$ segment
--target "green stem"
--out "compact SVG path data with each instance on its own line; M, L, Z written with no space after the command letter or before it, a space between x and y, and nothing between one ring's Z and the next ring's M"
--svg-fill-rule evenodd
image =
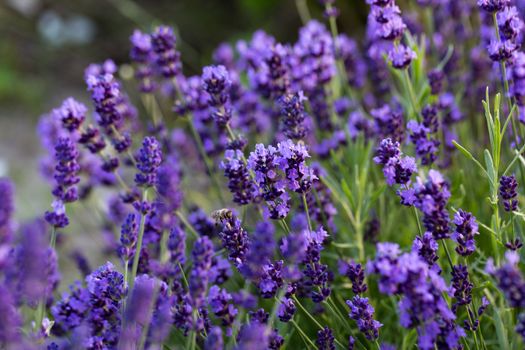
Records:
M416 116L416 119L419 119L419 109L415 95L410 77L407 69L403 69L403 75L409 94L410 100L414 115Z
M307 219L308 225L309 230L312 231L312 225L310 216L309 211L309 210L306 198L306 194L304 192L302 195L303 204Z
M310 345L315 349L317 349L317 347L316 345L306 334L295 321L296 320L291 319L290 321L299 332L302 335L303 339L307 340Z

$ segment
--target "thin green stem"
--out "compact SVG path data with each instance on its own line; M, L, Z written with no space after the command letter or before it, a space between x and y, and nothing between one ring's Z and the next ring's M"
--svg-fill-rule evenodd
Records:
M415 115L418 120L419 118L419 109L415 94L413 88L411 80L407 69L403 69L403 75L409 94L409 96L414 115Z
M175 213L176 215L190 232L196 237L194 238L199 238L200 236L197 232L193 226L180 211L176 211Z
M316 345L306 334L295 321L296 320L291 319L290 321L299 332L306 341L315 349L317 349L317 347Z
M307 219L308 225L309 230L312 231L312 224L309 212L308 204L307 202L306 195L304 192L302 195L303 204Z

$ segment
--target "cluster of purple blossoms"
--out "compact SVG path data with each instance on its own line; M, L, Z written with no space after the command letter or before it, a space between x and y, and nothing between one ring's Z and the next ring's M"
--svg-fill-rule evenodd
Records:
M157 65L160 69L162 74L165 78L171 79L177 76L182 71L182 65L180 59L180 54L176 49L176 38L172 27L165 26L157 26L151 34L151 44L155 57Z
M449 184L438 171L432 169L428 173L426 181L419 177L413 187L399 192L402 204L409 205L413 205L423 213L423 223L426 230L432 234L435 240L444 239L450 237L450 218L446 206L451 195L449 189Z
M321 263L321 251L323 248L323 244L328 235L324 229L321 226L318 230L313 232L309 230L303 231L302 235L306 235L306 239L308 243L302 263L303 267L302 272L302 278L298 283L298 287L302 293L307 295L316 303L320 303L331 295L331 288L328 286L331 279L331 273L327 265Z
M486 265L486 271L496 279L499 288L505 296L509 305L513 308L523 309L525 306L525 280L518 266L520 258L518 253L514 251L507 251L505 254L506 261L502 266L498 267L494 266L493 258L489 258ZM516 326L516 330L522 337L525 340L524 322L525 318L525 312L521 312L518 317L518 322Z
M318 331L317 335L316 346L317 344L319 350L335 350L335 339L333 333L331 329L325 326L323 329Z
M505 211L509 212L514 211L518 209L517 191L518 184L515 175L509 176L502 176L500 179L499 194L503 201Z
M225 150L224 158L220 165L224 172L225 177L228 179L228 188L232 194L234 202L240 205L246 205L253 201L256 190L255 185L250 175L246 165L244 156L241 150Z
M304 102L305 98L302 92L292 94L287 94L280 97L278 101L280 108L280 113L282 117L282 128L285 136L291 139L299 140L304 138L307 134L308 130L304 123L307 116L304 110Z
M232 84L228 71L224 66L221 65L217 66L210 66L204 67L202 77L201 76L203 90L209 95L208 103L213 110L212 115L213 119L219 127L223 127L227 125L231 118L231 110L229 98L230 94L230 88Z
M395 184L404 185L408 185L410 181L412 174L417 171L417 167L414 158L407 156L402 157L402 155L398 141L393 141L389 138L387 138L382 140L376 151L376 155L373 160L378 164L383 165L383 171L387 184L391 186Z
M217 214L217 223L222 226L219 234L224 248L228 251L230 260L232 260L237 267L244 262L246 253L249 245L247 232L242 228L240 219L230 210L226 210L227 214L223 215L221 214Z
M345 276L351 281L352 285L352 290L354 294L361 294L366 292L368 288L365 282L365 272L362 265L353 261L349 262L343 261L339 261L339 270L340 274Z
M402 112L397 108L392 108L386 104L381 107L371 110L370 113L373 118L375 125L375 131L380 138L390 138L396 141L401 143L405 139L404 120Z
M135 182L138 186L151 187L155 186L157 182L157 172L162 162L162 153L161 146L157 140L153 137L147 137L143 139L142 147L138 150L137 161L137 168L140 172L135 175Z
M208 294L208 304L215 316L219 318L223 326L228 328L227 335L230 336L231 334L231 327L234 321L238 311L232 303L232 298L231 294L224 289L222 289L216 285L214 285L209 289Z
M399 295L403 298L399 301L400 321L401 325L406 328L417 328L419 336L418 345L421 349L428 350L443 346L452 349L460 349L460 338L466 336L463 328L456 326L454 322L456 317L449 308L442 294L448 289L443 279L433 269L429 268L428 263L420 258L416 252L401 254L398 244L388 243L379 243L377 247L377 252L375 260L368 262L367 273L379 275L379 291L388 295Z
M255 151L251 152L247 162L248 169L254 173L255 180L259 193L268 206L270 219L280 219L286 217L290 209L290 196L287 190L303 194L308 193L311 188L313 183L317 178L314 174L312 168L306 164L306 158L310 157L303 143L294 144L291 140L287 140L278 144L276 148L272 146L268 146L268 148L261 144L256 145Z
M519 48L521 40L520 34L523 27L523 23L519 16L519 13L516 7L512 6L510 1L504 0L478 0L478 6L482 9L492 14L495 16L496 36L491 39L488 48L489 57L494 61L505 61L511 59L513 55Z
M115 149L120 153L127 151L131 145L131 135L127 132L122 132L121 130L125 120L124 106L127 102L119 83L111 73L102 73L98 75L92 74L87 76L86 81L95 109L97 122L111 141ZM98 135L98 129L87 129L82 134L82 138L79 142L90 145L96 142Z
M351 300L347 300L346 302L350 309L349 317L356 321L359 329L365 336L368 340L374 340L378 338L379 334L379 329L382 325L380 322L374 319L374 308L370 304L368 298L355 295Z
M290 321L293 317L296 311L296 307L295 304L293 300L289 298L284 298L281 303L280 303L277 311L277 315L280 321L285 323Z
M439 258L438 253L438 249L439 245L433 237L432 233L426 231L422 236L418 236L414 239L412 247L412 252L418 253L418 256L428 264L429 268L439 273L441 269L437 263L437 261Z
M135 78L139 81L139 90L143 93L152 93L157 87L152 77L153 73L153 69L152 64L155 60L155 55L153 51L152 41L150 35L139 30L135 30L130 38L131 45L130 56L131 60L137 65L135 74Z
M54 177L56 184L52 192L56 199L53 205L53 211L47 211L45 215L46 221L53 226L58 227L64 227L68 225L69 221L65 212L65 203L69 203L78 200L78 189L76 185L81 181L78 175L80 170L80 166L78 162L79 153L74 142L68 137L58 138L55 148L55 157L56 163Z
M452 234L451 238L459 245L456 248L456 252L462 256L468 256L472 254L476 249L475 245L474 236L479 234L478 229L478 225L474 216L470 213L464 211L460 209L454 216L454 222L456 229Z
M395 43L388 52L388 58L394 68L399 69L403 69L409 66L412 61L417 58L415 52L409 47L401 43L404 32L407 27L403 20L399 7L396 5L394 0L385 1L383 0L367 0L367 3L371 5L371 15L377 24L375 35L384 40Z
M129 213L121 227L120 243L119 256L126 262L131 260L135 253L135 246L137 238L138 232L138 221L136 215Z
M429 165L433 163L437 158L437 154L439 150L440 141L436 139L431 137L430 133L430 129L423 124L425 123L419 123L413 120L412 120L407 123L407 128L409 131L409 136L410 140L415 146L416 155L421 161L421 165Z

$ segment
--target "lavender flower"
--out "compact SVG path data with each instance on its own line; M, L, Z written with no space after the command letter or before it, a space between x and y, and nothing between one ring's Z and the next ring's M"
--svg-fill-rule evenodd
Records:
M454 220L454 224L456 225L456 229L452 235L452 239L459 245L455 248L457 253L463 256L467 256L472 254L475 250L475 245L474 236L479 234L478 229L478 225L474 216L470 213L466 212L460 209L455 215Z
M133 286L133 290L127 304L127 307L125 311L125 321L122 338L125 344L132 347L139 342L142 329L151 322L153 301L156 286L155 285L155 280L147 275L136 276Z
M293 94L289 94L281 96L278 101L280 108L280 113L282 117L282 127L286 137L297 140L302 139L306 136L308 130L304 124L305 119L307 116L304 110L303 102L306 98L302 92Z
M428 264L429 268L439 273L441 270L438 264L436 263L439 258L438 255L438 250L439 246L437 242L433 239L432 233L427 231L422 236L416 236L413 242L412 248L412 252L415 252Z
M151 34L151 42L152 48L156 56L156 62L163 76L170 79L176 77L181 71L182 67L180 59L180 54L176 49L176 38L174 34L173 28L166 26L157 26Z
M222 226L221 232L219 233L223 246L228 250L230 259L237 265L239 265L243 263L248 246L248 239L246 231L241 227L241 222L234 213L228 210L229 214L222 217L217 216L219 222Z
M374 161L379 164L384 164L383 171L387 184L391 186L395 184L405 185L409 182L412 175L417 169L414 158L406 156L401 158L401 153L398 142L393 143L391 139L387 138L381 142L376 152L376 157L374 157Z
M206 237L200 237L195 243L192 250L193 268L189 277L189 289L192 301L192 305L195 309L201 307L204 301L204 295L206 291L208 280L209 271L211 267L213 248L212 242Z
M374 340L378 338L379 334L379 328L383 325L374 319L374 309L369 303L368 298L363 298L359 296L354 296L352 300L347 300L346 302L349 307L351 311L349 315L352 319L356 321L359 329L365 336L368 340Z
M312 169L306 165L305 159L310 157L304 145L300 143L295 144L290 140L279 143L277 147L279 155L275 160L279 167L286 175L287 185L290 190L300 193L305 193L309 191L312 185L313 181L317 180L317 178L314 174Z
M10 344L14 346L21 340L22 336L21 332L22 322L22 317L16 308L14 297L6 286L0 284L0 344L6 345Z
M255 350L266 350L269 345L269 341L270 331L267 326L259 323L250 323L242 326L237 339L237 346L233 349L238 350L248 349Z
M452 279L451 281L455 302L452 307L452 309L456 314L458 307L470 304L472 300L472 292L473 284L468 280L469 275L467 267L463 265L456 265L452 267Z
M317 335L316 344L317 345L319 350L335 350L335 339L333 333L331 329L325 326L324 329L318 331Z
M62 105L57 111L60 117L61 122L63 127L69 131L72 132L79 129L83 122L84 122L87 111L87 107L70 97L63 101Z
M121 244L119 252L120 255L124 261L130 261L135 253L135 246L137 238L138 232L138 223L137 218L135 214L128 214L121 228L120 244Z
M510 306L516 308L521 308L525 307L525 281L517 265L519 261L519 255L513 251L506 251L505 256L506 260L505 264L498 268L495 267L491 258L487 262L486 268L487 272L494 276L497 280L499 289L503 292Z
M220 319L223 326L230 328L232 325L238 312L231 302L232 300L232 296L226 290L222 289L215 285L210 288L208 295L208 303L214 315ZM231 329L228 331L231 332Z
M202 81L202 86L209 96L208 104L214 109L212 116L219 127L223 127L227 125L231 118L231 108L229 105L229 95L232 82L230 79L227 69L223 66L208 66L203 68Z
M0 267L3 266L4 258L9 248L9 243L11 242L14 228L13 218L14 208L14 187L12 182L6 178L0 178Z
M150 93L155 90L156 86L152 78L153 72L151 65L155 58L153 51L151 36L138 30L135 30L130 38L131 45L130 56L131 60L137 64L135 76L140 83L139 90L144 93Z
M74 143L68 138L59 138L55 147L55 155L56 163L54 176L56 183L56 185L53 190L53 195L65 202L72 202L78 200L78 191L76 185L80 180L78 174L80 170L80 166L78 162L79 153Z
M209 332L204 345L204 349L207 350L223 350L224 344L223 345L223 340L221 328L216 326L217 327L212 327L210 332Z
M499 193L501 198L503 199L504 209L509 212L517 210L518 208L517 191L516 191L518 184L514 175L509 176L502 176L500 179Z
M277 312L277 315L280 321L285 323L290 321L293 317L296 311L296 307L295 304L292 299L286 298L280 302Z
M247 168L244 162L244 156L241 150L226 150L223 161L221 163L221 167L224 171L224 175L228 178L228 187L233 196L233 201L238 204L243 205L250 203L253 199L254 194L256 190Z
M139 151L137 161L137 167L140 172L135 175L135 183L139 186L150 187L155 185L157 181L157 171L162 161L162 156L161 147L157 140L153 137L147 137L143 139L142 147Z
M415 145L416 153L417 157L421 159L421 163L424 165L428 165L433 163L437 158L437 153L439 149L440 142L437 140L430 137L430 131L424 124L420 124L413 120L412 120L407 123L407 128L410 132L409 136L411 141Z
M361 294L367 291L367 286L365 282L365 277L364 270L361 264L357 263L354 261L347 262L343 261L339 261L339 273L347 277L352 283L352 291L356 294Z
M498 12L500 11L507 6L509 6L511 2L510 0L478 0L477 4L480 7L484 10L488 12Z
M404 122L402 112L396 109L392 109L390 106L385 104L382 107L371 110L370 113L373 118L376 125L377 132L381 138L392 138L394 141L401 142L404 140Z

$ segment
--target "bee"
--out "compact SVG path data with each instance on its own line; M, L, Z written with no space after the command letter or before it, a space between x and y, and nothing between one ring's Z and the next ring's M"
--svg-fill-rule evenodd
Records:
M213 212L212 213L211 215L213 219L217 222L227 221L232 219L233 218L233 214L232 210L224 208L225 209L220 209Z

